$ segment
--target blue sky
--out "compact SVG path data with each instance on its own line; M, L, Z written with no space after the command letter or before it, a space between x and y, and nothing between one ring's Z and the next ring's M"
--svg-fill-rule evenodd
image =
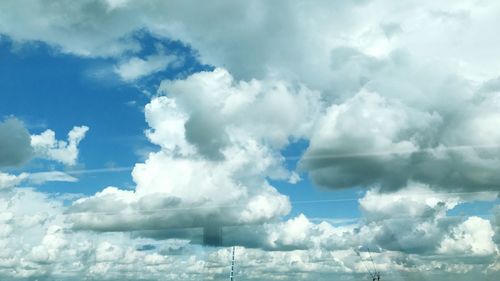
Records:
M194 1L91 0L75 2L45 0L38 2L6 1L0 4L0 246L6 249L0 256L0 280L224 280L231 247L238 249L237 280L358 280L369 276L364 264L372 248L375 267L385 278L441 280L497 279L500 273L500 208L499 204L500 130L500 62L494 58L500 46L496 29L500 5L494 0L453 3L381 1L217 1L203 5ZM203 241L217 232L217 242Z

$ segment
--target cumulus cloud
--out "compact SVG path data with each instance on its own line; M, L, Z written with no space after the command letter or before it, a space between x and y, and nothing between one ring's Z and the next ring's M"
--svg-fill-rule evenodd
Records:
M15 188L8 192L0 192L0 243L2 250L0 257L0 278L11 280L27 280L53 278L60 280L83 280L96 278L106 280L132 280L136 276L130 276L123 271L124 267L133 267L133 271L137 272L138 276L156 279L169 273L171 280L187 280L199 273L195 270L174 274L174 268L185 268L185 265L193 266L204 261L197 258L191 261L170 253L182 248L186 245L181 241L168 241L152 248L155 250L145 251L140 249L141 245L154 244L154 241L142 239L130 239L125 235L118 233L96 235L88 232L82 232L78 233L71 231L64 218L65 209L62 202L47 195L30 189Z
M270 251L286 251L316 249L329 250L347 250L357 246L354 231L356 224L335 227L331 224L325 221L317 223L313 222L304 215L301 214L296 217L277 223L268 223L261 226L231 227L224 229L224 244L229 246L232 245L239 245L251 248L258 248Z
M328 113L314 122L318 124L306 156L329 155L339 156L329 160L304 159L303 168L311 172L311 177L317 184L333 188L351 187L360 184L380 184L387 190L402 188L411 180L449 189L497 189L497 174L492 170L498 160L495 120L498 104L495 92L490 95L477 93L477 84L485 83L484 90L491 90L495 83L484 82L497 78L498 63L488 58L499 48L493 27L499 6L495 1L485 1L481 6L470 2L451 5L432 1L410 1L403 5L390 1L359 1L310 3L306 1L292 2L285 1L241 3L222 1L204 8L201 18L198 7L189 1L178 2L159 1L152 4L128 1L94 1L82 3L35 4L29 11L9 3L9 15L2 16L2 32L16 41L39 40L58 47L64 52L90 56L118 56L136 51L141 47L131 34L138 30L146 30L158 37L179 40L192 46L199 53L201 62L224 67L239 79L274 79L299 82L320 92ZM218 127L220 115L208 116L197 108L189 117L186 127L186 139L200 152L213 159L221 157L220 148L225 146L227 136ZM134 79L142 74L158 69L164 60L134 57L116 67L125 79ZM332 123L336 113L341 121L366 122L356 125L360 134L344 131ZM355 105L367 92L380 97L378 104L367 102ZM367 148L337 146L336 141L355 138L356 144ZM382 130L383 118L406 119L407 125L390 119L392 127ZM42 15L44 24L37 24L36 20L23 22L22 28L15 18L37 18ZM365 110L367 114L381 116L377 119L357 115L359 110ZM232 10L231 15L218 16L223 8ZM330 139L326 129L335 130L336 140ZM468 42L482 42L480 51ZM333 147L323 147L330 141L334 142ZM368 130L373 124L380 131ZM356 155L355 159L347 159L346 155ZM345 180L338 173L346 173Z
M214 248L202 249L195 245L189 245L186 241L174 240L155 241L150 239L132 238L122 233L97 234L90 232L73 232L64 217L65 209L63 203L42 193L29 189L17 188L8 193L0 193L0 244L3 250L0 256L0 277L7 279L18 279L22 280L52 278L60 280L81 280L92 279L115 280L134 280L138 277L153 279L163 278L167 280L190 280L203 277L220 278L228 275L230 257L226 249ZM351 264L344 265L341 261L342 257L349 256L349 253L331 253L318 250L294 252L277 252L270 254L260 250L249 250L237 247L237 275L250 280L266 278L272 276L251 260L268 260L267 269L284 268L291 263L297 264L304 272L302 277L309 276L314 268L330 273L351 271ZM335 260L334 266L330 265L332 261L317 263L326 257Z
M338 92L346 96L342 101L328 106L325 115L319 118L308 148L301 162L302 169L309 171L314 183L331 188L380 185L386 191L405 187L411 181L418 181L442 190L498 190L498 179L493 167L499 163L499 142L494 129L498 104L498 93L494 87L475 86L446 67L435 67L431 69L429 64L416 61L413 56L403 53L394 53L387 59L376 59L361 53L343 50L336 50L343 59L337 58L336 67L340 69L339 75ZM366 74L360 74L357 70L364 70ZM488 80L484 85L493 84ZM364 78L366 83L359 84ZM355 94L348 95L351 90Z
M364 197L359 200L362 216L348 224L336 226L327 221L312 220L302 214L279 222L268 222L261 225L224 226L222 230L224 234L222 244L227 247L236 245L272 251L351 251L361 246L363 252L368 247L377 252L393 252L423 258L451 259L456 256L467 258L471 264L477 263L488 264L494 263L497 247L494 243L493 232L494 225L487 220L479 217L449 216L447 212L464 203L478 200L482 201L486 200L491 201L496 199L497 193L493 192L474 194L456 193L458 194L440 193L434 191L427 186L414 184L403 190L391 193L369 190ZM194 244L202 243L201 230L160 228L147 230L143 228L133 234L137 237L147 237L159 240L180 237L190 240ZM403 266L411 267L416 265L407 264Z
M488 220L477 217L458 217L450 216L446 213L458 205L468 201L485 200L484 193L474 194L468 194L458 193L454 194L437 192L425 185L413 184L402 190L390 193L381 193L375 190L368 191L366 195L359 201L363 216L363 222L357 233L362 237L373 239L371 243L384 249L424 255L439 253L446 254L456 248L455 254L468 255L487 255L492 256L497 250L493 243L492 226ZM489 192L489 200L496 200L497 192ZM481 242L471 245L476 240L469 237L477 237L481 235ZM462 244L463 248L454 247L454 245Z
M451 233L448 234L440 244L439 251L440 252L452 255L457 253L470 252L474 255L491 255L497 252L498 250L493 241L494 232L489 221L478 217L469 217L467 220L452 229Z
M78 146L81 141L85 136L89 128L86 126L78 126L80 127L75 127L69 132L67 141L57 140L55 136L55 132L49 129L38 135L31 136L31 144L37 156L43 158L60 162L66 165L75 165L77 160L79 151Z
M191 280L195 278L222 278L228 274L231 256L228 248L201 248L185 240L169 239L158 241L115 232L109 233L75 232L68 220L65 205L58 199L31 189L16 188L0 193L0 244L3 250L0 256L0 274L1 278L27 280L32 279L55 278L59 280L85 280L90 278L108 280L135 280L138 275L142 278L174 280ZM326 222L316 224L302 214L287 221L256 226L231 227L228 237L252 248L236 247L236 274L243 280L259 280L278 277L284 280L329 280L334 276L356 281L367 275L366 267L353 249L360 245L369 245L378 250L372 253L375 266L383 275L404 278L423 277L444 280L439 272L443 272L457 280L466 280L472 276L496 277L497 271L485 271L486 267L494 268L495 261L491 254L491 231L483 232L489 228L486 221L476 217L467 218L454 224L449 230L443 232L441 246L428 256L417 255L380 248L370 233L377 232L377 228L371 225L369 231L359 230L361 225L354 225L335 227ZM367 222L390 220L389 214L396 208L405 206L400 215L417 215L428 214L428 210L444 204L451 208L459 199L436 193L420 186L409 192L398 192L392 195L373 191L362 199L363 213L367 215ZM443 252L444 245L456 255L467 257L461 260L445 259L452 252ZM405 218L406 224L420 229L421 221ZM400 239L409 233L404 231L393 239ZM402 248L409 245L407 240L401 240ZM416 234L413 239L427 239ZM368 259L367 254L361 252L362 258ZM484 259L479 263L474 257Z
M146 119L151 128L145 132L151 142L160 146L161 150L150 154L145 163L136 164L132 174L136 187L133 192L110 187L94 196L77 200L73 206L75 227L96 230L130 230L193 227L201 227L211 224L225 226L230 225L259 224L277 219L287 214L291 208L288 199L271 186L267 179L292 179L297 176L283 167L284 158L279 154L279 150L287 146L291 140L301 138L310 133L312 122L304 122L304 117L313 116L319 107L318 94L300 86L295 87L281 81L234 81L231 75L223 69L217 69L212 72L204 72L193 75L185 80L163 82L157 95L145 108Z
M69 132L67 141L56 140L54 131L50 130L45 131L39 135L30 135L28 131L20 120L12 117L0 123L0 167L19 166L25 163L33 157L39 157L57 161L69 165L75 165L78 155L78 145L85 135L89 128L85 126L75 127Z
M440 121L439 116L417 111L395 101L391 101L375 93L362 91L341 105L332 105L318 123L315 132L311 138L310 145L302 161L302 167L310 171L313 180L320 185L337 188L372 185L378 183L391 187L404 185L409 178L404 171L411 170L409 157L420 148L415 142L415 137L420 131L424 132L433 126L433 123Z
M21 165L33 157L33 150L30 143L30 137L29 133L22 122L15 118L9 118L0 123L0 167L13 166L17 166Z

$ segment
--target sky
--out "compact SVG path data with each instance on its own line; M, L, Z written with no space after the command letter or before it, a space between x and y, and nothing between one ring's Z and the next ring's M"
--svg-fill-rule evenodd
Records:
M497 57L500 44L495 27L499 24L500 4L495 0L439 1L352 0L348 1L168 1L96 0L72 1L0 1L0 255L0 280L224 280L229 278L232 246L236 251L235 280L370 280L372 272L380 272L383 280L497 280L500 276L500 173L500 61ZM202 233L220 228L222 241L208 246Z

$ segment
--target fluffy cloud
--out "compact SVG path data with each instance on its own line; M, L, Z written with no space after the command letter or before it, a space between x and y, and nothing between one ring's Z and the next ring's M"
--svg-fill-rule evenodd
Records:
M87 126L82 126L78 127L74 127L68 134L68 141L57 140L55 136L55 132L51 130L47 130L38 135L31 136L31 146L34 148L35 154L39 157L60 162L67 165L75 165L78 157L78 146L81 140L85 137L86 133L89 129Z
M418 151L419 147L415 142L419 132L424 132L433 126L433 123L440 121L439 116L417 111L397 102L389 100L375 93L363 91L341 105L332 105L318 123L316 130L311 139L310 145L302 161L302 167L309 170L314 181L320 185L338 188L370 185L381 182L385 186L391 187L404 185L408 179L405 171L411 170L409 164L412 153Z
M319 93L311 90L301 85L295 85L279 80L264 80L236 81L225 69L216 69L212 72L203 72L195 74L184 80L172 81L165 81L161 84L159 92L166 95L184 114L187 119L184 128L187 141L196 147L199 153L209 156L204 152L214 150L220 152L224 147L224 143L242 134L248 137L267 144L273 148L281 148L289 144L289 140L305 138L310 134L314 120L322 109ZM161 131L149 133L152 142L161 145L169 141L164 138L159 140ZM146 117L152 128L156 123L155 116L151 116L146 110ZM146 107L152 111L158 102L168 103L161 98ZM214 147L203 147L204 143L208 143ZM200 128L202 119L204 127Z
M118 279L131 280L138 276L151 278L155 278L170 273L170 280L187 280L198 272L186 270L176 274L174 268L185 268L184 265L193 266L203 261L196 257L191 260L171 253L183 248L185 244L181 241L169 241L153 247L154 251L150 250L141 250L141 245L151 245L154 241L139 239L133 240L122 234L117 233L96 235L91 233L76 233L71 231L64 218L65 209L61 201L30 189L21 189L17 188L7 192L0 193L0 244L2 248L0 255L0 278L11 280L55 279L60 280L82 280L93 279L114 280ZM130 271L137 272L136 276L130 275Z
M385 59L377 59L355 51L343 49L337 51L342 59L336 58L337 66L340 70L337 92L346 96L340 102L329 105L324 116L318 119L315 131L310 140L310 145L301 162L302 169L309 171L314 183L331 188L380 185L385 190L392 190L404 187L412 180L428 184L434 188L472 190L498 190L498 176L493 167L499 164L498 138L495 132L498 108L498 91L493 81L487 81L476 87L445 66L431 68L427 63L415 61L414 57L404 53L394 53ZM357 83L364 79L364 84ZM358 70L367 72L362 74Z
M293 79L301 79L315 87L328 88L332 71L329 64L332 49L341 46L355 47L368 54L381 57L396 49L405 48L421 57L434 58L442 62L451 63L471 78L495 75L499 64L489 58L496 53L499 43L495 38L496 13L500 7L496 1L454 3L429 1L408 1L403 4L393 0L371 1L318 2L300 1L257 1L237 3L225 0L201 6L192 1L156 1L150 2L93 0L80 3L68 3L64 1L45 1L30 4L31 10L24 9L27 3L20 1L4 3L1 11L10 11L1 14L2 22L0 31L17 42L40 41L53 45L65 52L86 56L117 56L123 53L138 51L142 46L130 33L144 28L159 36L184 41L200 51L200 57L204 62L220 66L224 65L239 78L260 78L271 73ZM18 18L31 19L19 23Z
M68 135L69 143L62 141L55 141L55 132L48 130L40 135L31 136L22 122L15 118L10 118L0 123L0 167L19 166L34 157L39 156L56 160L69 164L74 163L78 154L78 144L85 134L87 127L76 127ZM51 172L23 173L16 175L3 172L0 172L0 190L5 189L10 189L23 183L36 184L36 185L51 181L74 182L78 179L63 172L57 171L49 171Z
M445 237L440 246L439 251L448 254L455 254L465 252L470 252L474 255L490 255L495 253L498 251L492 239L495 234L489 221L478 217L471 217L451 230L451 233Z
M496 200L497 193L493 192L477 194L458 194L438 193L424 185L413 185L405 189L390 193L381 193L377 190L371 190L359 201L363 216L350 224L335 226L326 221L316 222L302 215L279 222L270 222L259 225L225 226L223 230L223 246L239 245L249 248L257 248L269 251L295 251L302 250L341 251L352 251L360 246L367 246L378 252L393 252L416 256L420 259L451 259L455 256L467 258L469 262L459 261L465 263L493 264L497 248L494 244L493 235L493 226L488 220L478 217L450 216L446 213L459 205L473 200L488 201ZM202 243L200 230L192 229L181 230L164 228L144 230L134 232L135 237L147 237L161 240L177 237L182 237L189 240L194 244ZM408 264L404 266L415 266Z
M72 53L84 56L104 56L115 55L127 51L140 49L138 42L130 39L121 38L130 31L135 21L131 17L122 18L116 17L110 22L104 18L108 14L114 14L113 9L117 5L109 5L104 1L90 1L83 3L73 3L69 5L63 1L47 1L34 3L26 2L14 2L6 3L2 10L9 10L13 13L2 13L3 22L1 32L17 42L42 41L54 46L64 52ZM33 19L29 21L23 21L22 25L13 24L20 17ZM26 5L30 5L30 10L25 9ZM42 18L37 15L44 15ZM105 22L113 23L109 25Z
M0 172L0 190L2 189L6 189L11 188L17 186L22 182L28 178L28 174L24 173L23 173L19 175L14 175Z
M391 193L381 193L374 190L369 191L364 198L360 199L360 207L363 213L363 223L358 230L358 234L365 239L371 239L373 244L384 249L424 255L435 254L435 253L477 256L491 256L496 253L497 249L493 242L493 232L491 224L488 220L477 217L458 217L448 216L447 212L466 201L483 200L495 200L499 192L494 192L474 194L461 194L439 193L424 185L413 184L402 190Z
M291 140L303 138L309 134L313 122L304 122L304 117L311 116L311 121L320 106L317 94L303 87L295 87L281 81L234 81L230 74L221 68L210 72L197 73L185 80L162 83L158 95L145 108L146 119L151 127L146 133L151 142L160 146L161 150L150 154L145 163L136 164L132 174L136 187L133 192L110 187L94 196L77 200L73 205L75 227L98 230L129 230L193 227L201 227L214 224L224 226L262 223L278 219L289 212L290 204L287 198L270 185L267 179L288 179L295 175L282 167L284 160L278 151L287 146Z
M0 244L3 250L0 256L0 277L13 280L24 280L50 278L61 280L84 280L89 279L116 280L134 280L138 277L152 279L163 278L167 280L191 280L195 278L219 278L228 274L230 257L227 249L204 249L190 245L185 241L175 240L155 241L147 239L133 239L121 233L96 234L89 232L73 232L66 223L64 217L65 209L62 202L30 189L21 189L17 188L8 193L0 193ZM238 246L237 253L237 274L241 279L256 280L272 276L264 270L253 271L262 267L255 260L268 260L267 268L283 269L291 263L300 264L301 271L310 271L321 268L323 272L347 272L351 270L340 262L341 256L350 256L345 253L337 253L334 258L330 253L316 251L286 252L271 254L258 250L247 250ZM326 257L337 259L334 267L324 262L321 266L316 263ZM303 277L313 273L305 272Z
M134 280L139 277L153 279L163 278L167 280L191 280L195 278L222 278L229 273L230 249L201 247L182 240L172 239L157 241L116 232L110 233L75 232L67 221L65 204L58 199L30 189L13 188L8 192L0 192L0 244L3 250L0 254L0 277L11 280L27 280L48 278L62 280L84 280L91 279L114 280ZM262 243L257 246L271 251L236 247L236 275L241 280L257 280L277 278L284 280L330 280L333 276L350 280L359 280L367 275L365 266L369 265L367 253L361 252L365 265L353 249L360 245L373 245L376 250L377 245L367 231L359 230L360 225L335 227L325 222L316 224L302 215L287 221L275 224L270 223L256 227L245 226L229 237ZM383 250L372 253L376 268L385 276L404 278L422 277L440 280L449 280L439 274L443 271L456 280L467 280L472 276L483 276L487 278L496 278L498 271L485 272L486 267L494 268L495 262L490 251L491 232L484 232L488 227L487 222L474 216L459 222L448 232L443 232L441 245L446 245L456 256L467 257L461 260L456 260L441 248L428 257L397 251ZM389 215L396 207L407 206L401 211L401 215L410 214L415 218L444 203L450 207L457 203L457 198L448 199L449 195L435 193L420 186L411 192L400 192L390 195L373 191L361 199L368 223L378 219L378 225L383 224L382 214ZM421 221L406 217L405 223L419 229ZM402 240L402 248L409 245L407 240ZM378 232L373 224L369 232ZM412 239L426 239L416 234ZM397 240L408 234L403 231ZM479 263L474 257L484 259ZM487 254L486 258L477 256Z
M75 165L78 155L78 145L85 135L89 128L85 126L75 127L68 133L68 141L55 140L55 132L51 130L47 130L39 135L30 135L22 122L15 118L9 118L0 123L0 167L19 166L23 164L34 157L39 157L57 161L69 165Z
M307 1L292 2L284 1L241 3L222 1L201 9L189 1L177 2L161 1L147 4L133 1L94 1L81 3L52 2L48 4L33 4L29 11L16 4L6 4L10 15L3 15L0 31L17 42L39 40L58 47L64 52L88 56L121 56L141 49L133 31L145 30L158 37L183 41L198 51L202 62L225 67L238 79L250 79L295 81L320 92L326 115L306 116L305 124L312 118L315 130L302 167L310 173L314 183L332 188L341 188L362 185L382 185L384 190L402 188L411 180L446 189L497 189L498 176L493 167L499 164L496 123L498 111L497 62L488 58L499 46L493 27L499 6L495 1L484 1L481 5L471 2L450 5L433 1L412 1L402 4L391 1L360 1L311 3ZM186 125L186 140L205 156L213 159L222 157L220 150L228 143L227 136L218 124L231 114L205 114L212 108L186 101L193 111ZM125 79L131 79L159 68L163 59L135 58L116 67ZM264 117L273 121L289 118L289 112L279 111L270 116L260 115L256 110L252 134L269 127L256 126ZM288 138L279 130L268 130L274 140ZM357 122L355 131L342 126L343 122ZM20 26L16 18L31 18ZM222 9L232 10L223 17L219 16ZM477 46L468 42L483 42L479 52ZM270 106L281 102L262 100ZM351 147L339 141L353 140ZM391 128L382 128L386 121ZM401 118L405 122L387 118ZM183 87L180 81L175 87Z
M33 155L33 150L30 143L30 137L29 133L22 122L15 118L9 118L0 123L0 167L13 166L18 166L29 160Z

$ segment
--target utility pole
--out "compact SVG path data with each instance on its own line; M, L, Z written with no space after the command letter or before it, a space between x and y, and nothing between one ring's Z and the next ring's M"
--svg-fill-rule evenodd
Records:
M230 277L230 281L234 281L234 272L235 256L235 248L233 245L232 250L232 259L231 266Z

